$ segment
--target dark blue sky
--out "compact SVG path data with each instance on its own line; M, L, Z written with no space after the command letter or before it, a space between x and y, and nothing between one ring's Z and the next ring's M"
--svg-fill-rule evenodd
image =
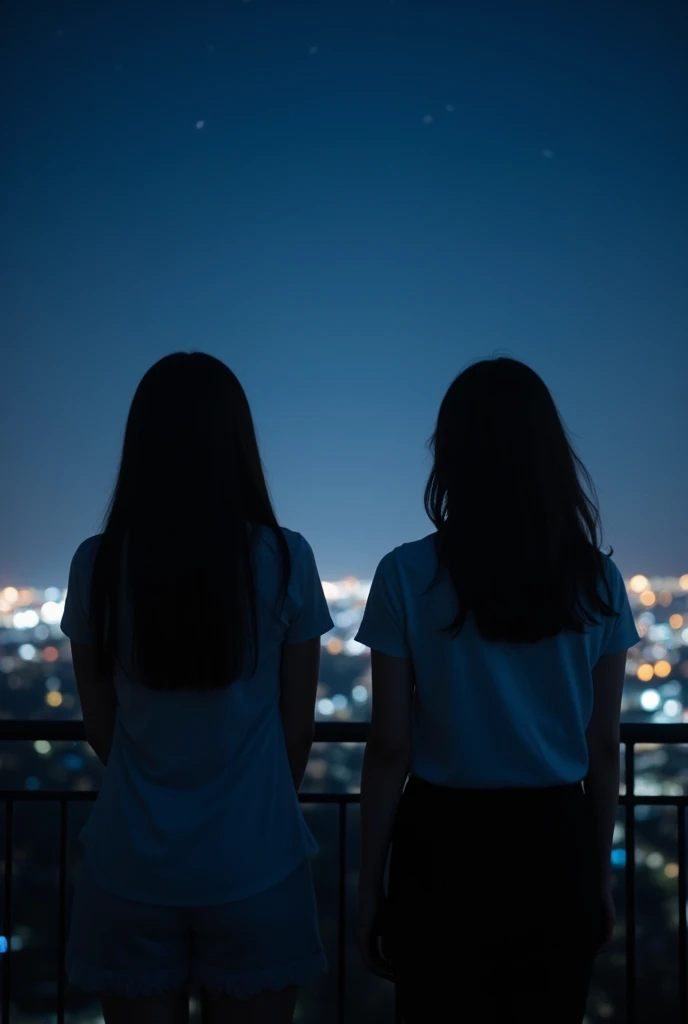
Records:
M2 291L3 347L0 390L3 422L0 582L63 583L75 544L96 530L114 475L127 408L140 375L160 356L176 349L203 348L231 364L251 400L279 518L311 539L324 576L367 575L390 547L428 532L421 496L428 463L425 447L444 389L467 361L502 351L530 363L547 380L599 486L606 531L624 572L688 572L686 438L688 227L687 8L678 2L491 2L487 0L221 0L161 4L11 0L3 31Z

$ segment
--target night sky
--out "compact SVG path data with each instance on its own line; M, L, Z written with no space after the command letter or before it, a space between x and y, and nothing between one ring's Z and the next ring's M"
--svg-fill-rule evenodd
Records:
M428 532L421 493L429 465L426 446L443 392L459 369L475 358L503 352L530 363L547 381L598 485L606 531L624 573L688 572L686 434L688 271L687 7L679 2L424 0L274 0L156 3L11 0L2 21L2 289L0 584L63 585L73 548L97 528L114 478L127 409L140 376L158 357L178 349L203 349L226 361L242 380L252 405L279 519L312 541L323 577L368 576L387 549Z

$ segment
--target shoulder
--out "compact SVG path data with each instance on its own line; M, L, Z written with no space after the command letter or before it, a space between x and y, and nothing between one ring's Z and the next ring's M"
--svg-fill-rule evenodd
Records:
M610 555L603 553L602 557L606 581L610 589L614 604L615 610L619 611L618 604L626 595L626 586L622 575L618 567Z
M437 561L436 562L435 533L414 541L405 543L394 548L383 557L378 566L377 573L384 575L393 574L415 577L418 575L435 574Z
M99 534L90 537L85 540L79 545L74 554L72 559L71 568L72 572L78 575L88 574L92 568L94 559L100 543L101 535Z
M303 535L285 527L280 526L279 531L287 545L291 562L292 569L300 563L309 561L313 559L313 553L310 545ZM270 561L277 558L281 548L276 531L266 526L259 526L259 546L262 551L267 553Z
M285 527L280 528L289 548L290 554L294 557L312 552L311 546L302 534Z

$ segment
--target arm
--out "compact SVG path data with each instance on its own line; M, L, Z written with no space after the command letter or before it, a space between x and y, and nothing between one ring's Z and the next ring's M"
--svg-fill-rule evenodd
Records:
M280 711L290 769L295 788L298 792L302 783L311 749L314 732L314 714L320 663L320 637L303 642L283 645L282 651L280 681Z
M589 768L586 783L586 790L592 806L597 836L597 854L603 887L608 888L611 881L610 861L619 797L620 710L626 661L626 651L603 656L593 668L594 703L592 716L586 734L589 757Z
M86 736L87 740L103 764L107 765L114 732L117 704L115 687L112 681L96 677L94 649L90 646L72 641L71 645L74 670L81 706Z
M394 822L409 769L411 757L414 675L411 659L391 656L372 650L373 701L372 720L364 757L361 787L361 813L362 855L359 883L359 893L362 919L373 913L382 898L385 867L391 843Z

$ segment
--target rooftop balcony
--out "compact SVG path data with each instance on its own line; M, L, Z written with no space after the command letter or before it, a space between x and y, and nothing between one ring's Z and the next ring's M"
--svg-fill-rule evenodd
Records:
M2 1024L73 1024L99 1021L95 1006L85 1007L66 984L63 968L72 867L77 855L75 818L82 818L98 792L63 789L3 789L0 794L4 809L4 841L0 846L4 863L4 877L0 947L2 970ZM639 858L642 824L650 813L661 817L662 828L674 844L675 856L664 865L665 889L672 901L672 937L667 976L676 981L664 985L663 1010L652 1020L688 1024L686 841L686 810L688 794L675 785L670 793L648 793L636 785L636 753L688 744L688 725L626 724L622 726L623 776L619 830L623 840L614 847L619 917L618 939L605 958L614 968L611 982L601 981L596 990L605 992L591 1009L589 1020L639 1024L650 1019L657 981L638 948L652 941L652 925L638 904L638 871L653 854ZM355 912L355 877L358 792L303 792L300 797L307 813L327 808L328 854L314 867L331 975L318 991L305 992L299 1020L339 1023L396 1020L391 987L371 980L360 969L351 941ZM52 893L41 919L52 935L42 945L43 956L54 957L39 991L27 994L26 972L22 970L21 916L26 906L27 879L32 873L16 819L27 806L42 816L53 815L52 825L46 827L42 850ZM1 720L0 744L45 741L52 743L84 743L83 723ZM366 740L366 723L317 723L316 744L360 744ZM363 988L367 994L364 1006L360 998ZM324 866L334 878L322 876Z

